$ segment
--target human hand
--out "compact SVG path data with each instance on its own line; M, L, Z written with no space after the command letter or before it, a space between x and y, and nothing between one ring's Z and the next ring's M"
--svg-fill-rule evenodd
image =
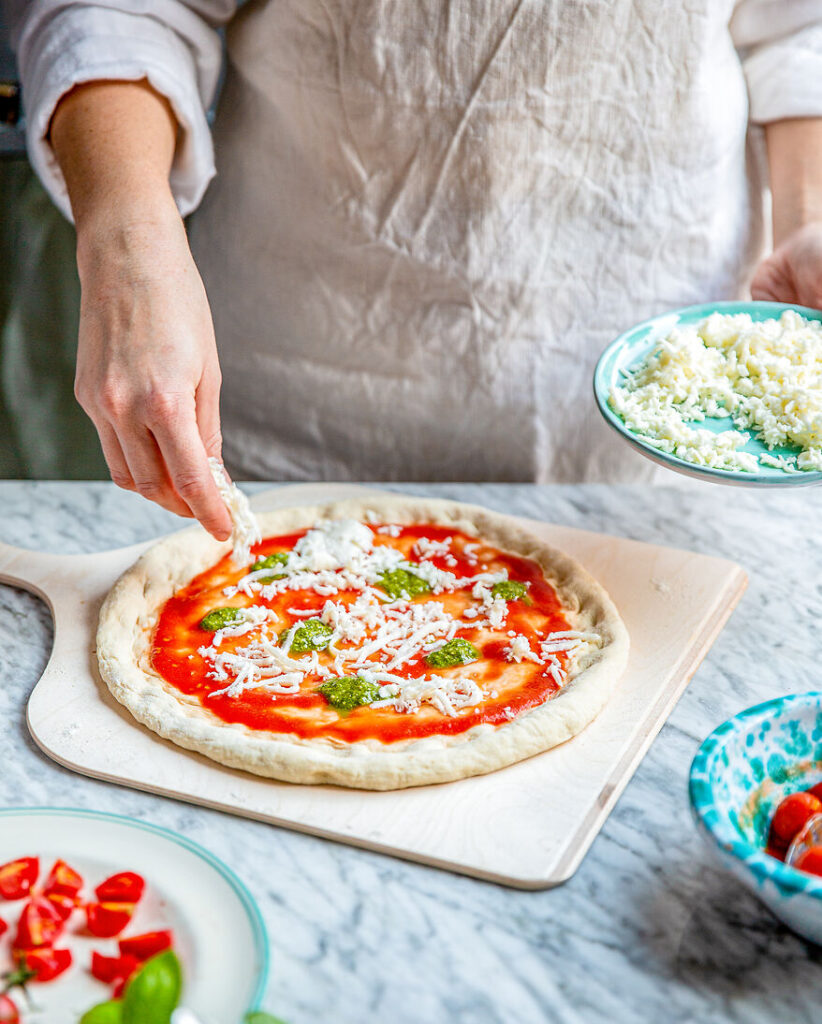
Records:
M104 218L91 218L78 232L78 263L82 288L75 396L95 424L114 483L137 492L180 516L195 517L217 538L224 541L231 532L231 519L208 469L208 456L220 457L219 393L221 378L211 317L204 287L189 249L184 227L170 196L161 195L139 210L108 212Z
M751 284L752 299L789 303L822 309L822 221L813 221L789 233L777 248L759 264Z

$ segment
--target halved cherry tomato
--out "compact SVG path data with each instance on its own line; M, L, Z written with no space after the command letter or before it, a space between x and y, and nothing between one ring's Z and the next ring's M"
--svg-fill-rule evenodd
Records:
M12 999L5 993L0 996L0 1024L20 1024L20 1018L18 1009Z
M785 797L778 806L773 818L771 827L774 834L784 843L790 843L811 816L817 813L822 813L822 801L811 793L799 792Z
M66 921L77 906L77 898L59 893L46 893L45 897L55 908L63 921Z
M115 980L112 991L112 995L114 999L119 999L123 994L127 984L130 980L130 977L122 977Z
M14 949L23 951L45 946L50 946L63 930L64 922L56 907L50 900L40 897L35 897L25 906L18 923L17 931L13 945Z
M144 961L171 947L173 942L172 932L168 930L161 930L118 940L121 955L132 955L140 961Z
M59 859L54 864L44 886L43 893L48 896L55 894L72 897L76 897L83 885L83 878L63 860Z
M135 904L123 902L102 902L89 904L86 909L87 915L88 930L95 936L106 938L116 936L127 926L135 910Z
M72 955L69 949L54 949L50 947L44 947L32 950L28 950L20 955L20 959L28 969L35 972L32 981L39 982L48 982L57 977L69 968L72 962Z
M812 846L802 852L794 863L794 866L803 871L817 875L822 875L822 846Z
M95 951L92 955L90 971L94 978L105 983L111 983L123 979L128 979L131 975L140 965L140 961L136 956L129 954L113 957L107 957Z
M29 895L31 889L37 879L39 872L39 859L35 857L24 857L0 866L0 896L7 900L15 900L24 898Z
M145 886L145 881L141 876L133 872L121 872L108 878L98 885L95 890L98 900L102 903L110 902L119 903L137 903L142 896Z

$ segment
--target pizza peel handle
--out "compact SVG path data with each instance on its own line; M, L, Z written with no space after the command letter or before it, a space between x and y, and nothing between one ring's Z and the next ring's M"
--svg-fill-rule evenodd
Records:
M45 600L55 617L63 607L68 608L78 600L97 593L100 585L105 584L107 590L121 572L134 562L148 545L142 543L123 548L96 553L63 555L20 548L0 542L0 582L30 591Z
M69 556L56 556L41 552L19 548L0 542L0 582L31 591L50 603L46 592L43 588L43 584L49 575L54 571L57 560L62 560Z
M23 549L0 543L0 582L32 592L46 603L52 616L54 627L53 644L49 660L29 699L26 718L33 738L46 753L69 766L74 765L55 754L49 733L54 717L55 692L69 702L86 680L95 686L94 653L94 637L101 603L115 581L124 570L133 563L152 541L127 547L98 553L63 555Z

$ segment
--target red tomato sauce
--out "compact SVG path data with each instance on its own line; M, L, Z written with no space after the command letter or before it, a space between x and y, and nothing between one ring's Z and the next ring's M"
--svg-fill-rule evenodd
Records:
M349 742L372 738L385 742L460 733L482 723L499 725L527 709L540 705L559 690L547 667L527 661L527 678L513 691L509 689L456 717L445 716L427 703L411 714L364 705L342 716L330 706L314 688L323 680L306 676L301 692L293 695L273 695L263 690L249 690L236 697L208 695L228 685L208 676L209 665L197 649L209 646L213 635L199 626L202 617L214 607L257 604L273 609L285 622L278 630L309 617L292 615L287 609L313 610L318 616L328 598L309 591L287 591L265 601L257 591L252 601L241 593L226 599L222 589L237 582L248 570L236 571L228 555L177 592L163 607L153 635L152 665L165 681L184 694L196 697L202 705L226 723L241 724L249 728L290 734L306 739L319 737ZM509 601L504 633L512 629L529 637L570 629L557 595L535 561L501 551L458 531L436 525L404 526L397 538L375 533L375 544L388 544L401 550L411 563L416 560L410 550L420 537L436 542L449 538L456 565L445 556L428 558L435 566L464 578L505 567L511 580L528 583L529 605L523 601ZM483 681L487 694L494 688L487 684L513 668L504 655L508 637L478 640L481 631L464 628L458 634L478 646L483 660ZM257 559L292 548L306 531L265 539L252 550ZM437 673L419 657L396 671L410 677ZM220 650L229 651L247 644L254 634L224 639ZM360 594L352 590L332 595L335 602L352 603ZM465 544L476 545L477 564L472 563L463 550ZM471 587L456 592L464 603ZM452 595L434 595L447 605ZM332 662L331 656L320 652L320 660ZM558 654L562 666L566 655ZM432 600L431 594L417 600Z

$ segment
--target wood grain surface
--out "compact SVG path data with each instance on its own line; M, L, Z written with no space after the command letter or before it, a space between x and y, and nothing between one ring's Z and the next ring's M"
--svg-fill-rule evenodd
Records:
M495 773L449 784L392 792L363 792L328 786L306 787L266 780L222 766L170 744L144 729L113 699L97 673L93 642L100 603L117 577L150 545L144 544L91 555L53 555L0 545L0 580L30 590L48 602L56 624L51 658L29 701L27 716L32 737L49 757L79 773L520 888L546 888L572 876L608 814L745 589L747 578L741 567L727 560L529 520L522 522L535 533L577 558L610 592L630 632L632 649L627 671L604 711L583 733L558 748ZM354 485L305 484L282 487L257 495L251 503L257 510L368 494Z

